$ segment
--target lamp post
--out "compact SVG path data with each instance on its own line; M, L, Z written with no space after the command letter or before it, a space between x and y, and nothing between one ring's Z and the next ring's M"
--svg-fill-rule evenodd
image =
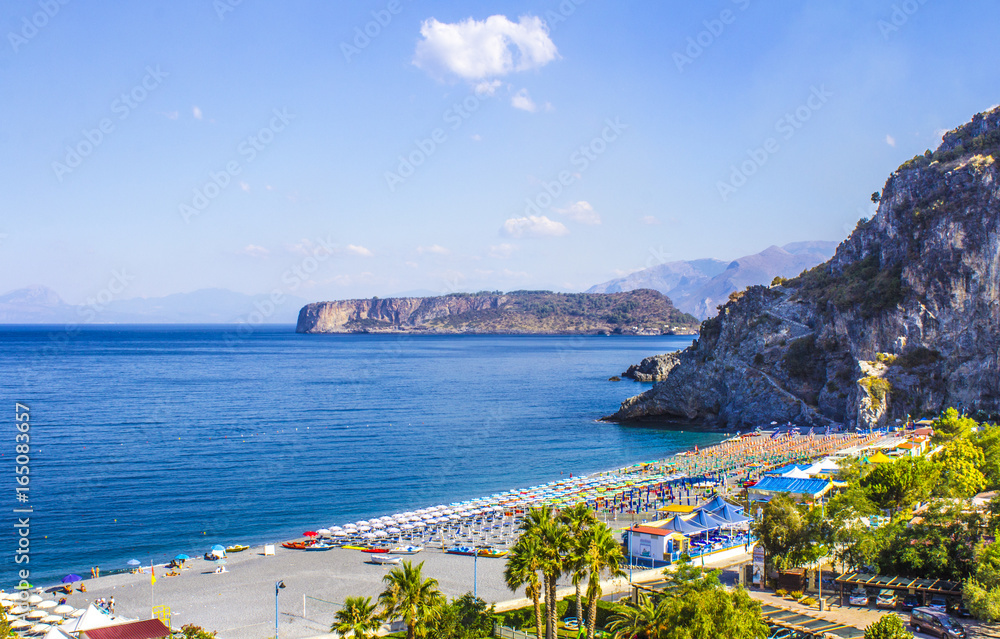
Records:
M473 547L474 565L474 587L473 592L474 598L477 598L478 569L478 549Z
M282 580L280 580L275 583L275 639L278 639L279 631L278 622L279 624L278 601L278 596L280 589L284 589L286 587Z

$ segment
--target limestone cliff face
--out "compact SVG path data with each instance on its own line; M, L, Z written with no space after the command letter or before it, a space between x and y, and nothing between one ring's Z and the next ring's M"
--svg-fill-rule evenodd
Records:
M1000 109L996 109L945 135L938 150L905 163L886 180L875 218L862 222L829 261L796 278L770 287L755 286L733 296L716 317L703 322L699 341L680 354L664 380L649 391L625 401L610 419L625 420L654 416L699 420L734 426L765 424L773 420L823 425L832 422L866 427L937 412L950 405L994 415L1000 413L1000 190L996 161L1000 156Z
M657 291L637 290L624 293L606 294L561 294L542 291L521 291L505 294L461 294L424 298L396 298L334 301L309 304L301 309L296 330L301 333L394 332L533 334L594 334L601 333L640 334L693 333L698 322L692 317L677 310L667 298Z

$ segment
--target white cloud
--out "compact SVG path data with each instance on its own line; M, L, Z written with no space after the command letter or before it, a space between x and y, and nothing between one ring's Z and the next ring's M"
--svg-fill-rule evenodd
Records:
M366 257L372 257L375 255L368 248L358 245L349 244L346 248L346 252L356 255Z
M474 89L475 93L480 96L493 96L496 92L496 91L503 83L499 80L493 80L491 81L483 81L477 84Z
M536 111L537 107L533 100L529 96L527 89L520 89L511 99L511 105L515 108L530 112Z
M418 254L423 254L427 253L429 254L446 255L450 254L450 250L446 248L436 244L429 246L418 246L417 249Z
M504 76L511 73L539 68L558 58L558 52L548 33L547 24L538 16L522 16L516 24L503 15L494 15L482 21L471 19L451 24L431 18L421 24L422 40L417 43L413 64L437 77L454 76L469 81L477 81Z
M502 243L498 245L491 246L489 252L489 256L494 258L505 259L510 257L518 248L517 246L507 243Z
M193 106L192 109L192 113L194 118L198 120L202 120L202 113L201 109L197 106Z
M250 244L243 248L240 252L251 257L262 258L269 256L269 250L263 247L251 244Z
M470 136L472 140L478 142L482 140L482 136L478 134L474 134Z
M529 216L525 217L506 219L501 230L502 234L512 237L543 237L547 236L551 237L568 235L569 231L566 226L545 216Z
M896 140L892 136L887 134L885 140L888 145L892 147L896 147Z
M173 111L165 112L161 112L165 117L171 120L177 120L179 117L179 112L175 110Z
M553 209L558 213L562 214L579 223L589 225L597 225L601 224L601 219L599 215L587 201L579 201L564 209Z
M250 185L246 182L241 180L240 185L241 189L247 192L251 191L250 190Z
M660 221L655 216L647 215L639 219L642 224L653 226L654 225L659 225Z

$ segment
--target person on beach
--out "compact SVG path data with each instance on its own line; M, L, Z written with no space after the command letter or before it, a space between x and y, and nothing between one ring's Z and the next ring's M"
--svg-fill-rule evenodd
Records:
M108 606L109 610L112 614L114 613L115 605L115 601L114 596L111 596L108 601Z

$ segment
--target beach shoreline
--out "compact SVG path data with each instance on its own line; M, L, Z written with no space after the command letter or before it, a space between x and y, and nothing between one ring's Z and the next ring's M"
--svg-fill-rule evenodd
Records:
M285 549L275 542L274 555L264 555L264 544L256 544L246 551L228 554L225 573L216 573L217 564L201 557L186 561L178 576L166 576L167 570L162 564L155 566L156 584L151 584L150 566L144 566L140 572L108 575L86 580L87 592L73 591L67 603L79 608L99 598L115 597L117 614L137 619L149 618L152 605L169 606L173 628L192 623L218 632L220 639L240 639L270 635L274 628L274 584L281 579L287 587L277 596L282 636L294 639L326 633L340 602L349 596L377 596L383 588L382 578L393 566L372 564L368 553L341 548L318 552ZM509 591L503 583L504 560L446 554L439 548L430 548L404 559L424 564L424 575L438 579L442 592L453 598L472 591L490 603L519 601L524 594ZM697 469L697 460L718 460L723 476L729 463L722 454L731 438L712 447L683 451L657 462L643 462L573 479L582 485L609 477L621 478L664 477L661 472L686 465ZM763 449L782 439L815 450L860 442L872 445L872 436L838 435L793 438L778 434L782 437L758 435L754 441ZM655 518L655 511L630 512L623 499L617 506L622 512L604 512L603 518L617 531L640 519ZM687 492L687 500L699 500L708 487ZM537 487L507 491L512 494L541 488ZM654 506L653 499L644 505Z

